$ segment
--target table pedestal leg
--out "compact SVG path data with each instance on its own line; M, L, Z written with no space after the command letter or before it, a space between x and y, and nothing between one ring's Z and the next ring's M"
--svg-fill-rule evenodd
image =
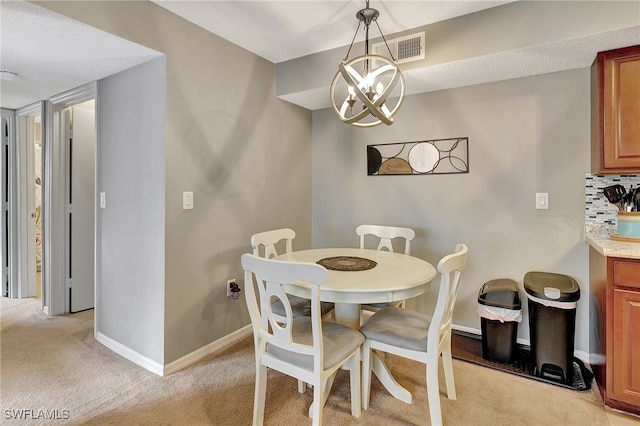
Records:
M412 403L412 394L400 385L391 374L387 365L374 350L372 354L372 370L384 386L390 393L394 397L406 403ZM334 311L336 323L344 325L357 330L360 328L360 313L361 308L359 304L341 303L335 303Z
M412 402L412 397L411 393L400 385L391 374L386 363L385 363L375 351L373 351L371 360L372 364L372 370L387 390L396 398L406 403L411 404Z
M360 329L360 304L354 303L335 303L334 309L335 321L336 323L347 326L356 330Z

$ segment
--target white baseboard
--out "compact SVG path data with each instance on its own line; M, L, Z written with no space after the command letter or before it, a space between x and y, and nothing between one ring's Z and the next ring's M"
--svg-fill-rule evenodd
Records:
M473 334L479 336L481 336L481 331L482 330L469 327L452 324L452 326L451 326L453 330L461 331L467 333Z
M240 340L252 334L252 328L250 324L242 328L186 355L164 366L153 360L134 351L128 347L100 333L96 333L96 340L119 355L155 374L162 376L166 376L175 372L211 354L228 347Z
M159 363L145 356L140 354L126 346L103 334L98 332L96 335L96 340L119 355L157 375L162 376L163 374L163 366Z
M214 341L205 346L198 349L164 366L164 376L169 375L205 357L211 354L228 347L248 336L253 333L251 324L250 324L232 333Z

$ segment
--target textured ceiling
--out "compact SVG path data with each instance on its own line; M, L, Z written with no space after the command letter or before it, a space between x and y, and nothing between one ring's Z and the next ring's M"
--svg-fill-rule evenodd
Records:
M160 53L52 12L24 1L0 0L0 69L16 72L19 76L11 81L0 80L0 107L10 109L17 109L96 80L103 78L157 57Z

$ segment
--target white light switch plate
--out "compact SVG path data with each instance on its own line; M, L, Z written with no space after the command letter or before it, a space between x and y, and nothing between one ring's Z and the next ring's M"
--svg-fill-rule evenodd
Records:
M183 208L184 210L189 209L193 209L193 192L183 192Z
M548 193L536 193L536 209L549 209L549 200Z
M106 208L106 193L104 192L100 192L99 195L100 201L99 199L100 204L100 208L102 209Z

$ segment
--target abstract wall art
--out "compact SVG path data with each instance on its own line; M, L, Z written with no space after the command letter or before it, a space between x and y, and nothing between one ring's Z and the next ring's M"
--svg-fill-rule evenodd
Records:
M383 175L419 175L465 173L469 173L468 137L455 138L384 144L372 145L367 145L367 155L368 175L372 176Z

